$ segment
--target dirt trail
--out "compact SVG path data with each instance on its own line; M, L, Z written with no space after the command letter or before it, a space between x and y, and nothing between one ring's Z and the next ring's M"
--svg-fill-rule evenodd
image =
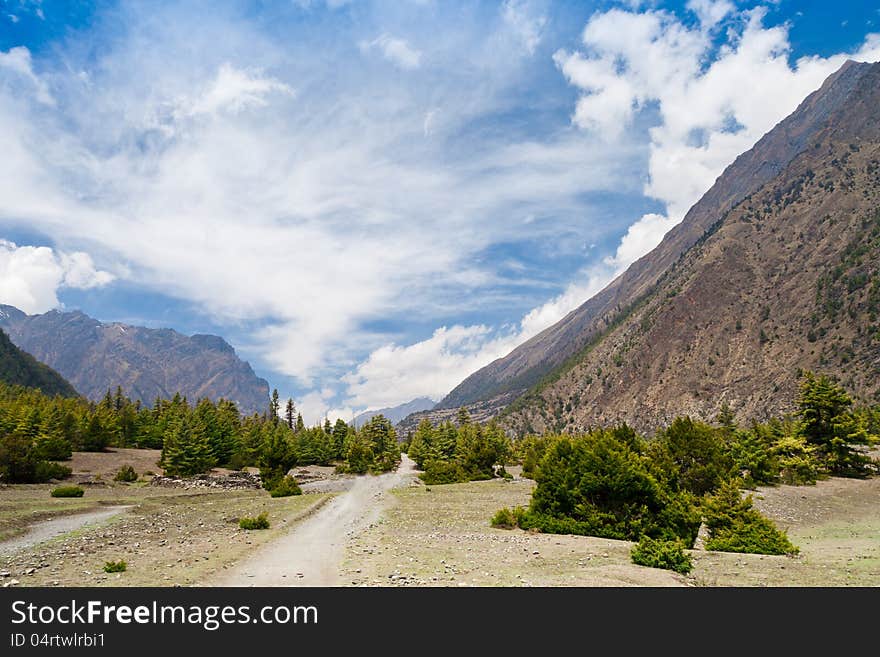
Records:
M127 510L131 506L113 506L94 511L63 516L45 521L34 523L25 534L0 542L0 555L10 554L19 550L33 546L53 538L76 530L90 524L101 522Z
M379 516L387 500L387 491L405 484L413 477L414 463L404 454L397 472L376 476L363 476L356 479L350 489L333 499L313 515L297 525L286 535L260 549L248 558L216 576L210 583L217 586L336 586L341 584L339 569L344 556L347 541L371 525Z

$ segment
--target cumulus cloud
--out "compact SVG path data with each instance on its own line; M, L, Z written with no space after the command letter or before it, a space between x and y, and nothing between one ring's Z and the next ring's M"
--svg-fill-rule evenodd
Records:
M726 17L735 11L735 5L729 0L688 0L686 7L697 15L701 24L704 28L713 28Z
M421 61L422 54L419 50L412 47L406 40L384 34L371 41L362 41L358 44L362 52L368 52L374 49L379 51L385 59L391 62L401 69L410 70L419 68Z
M42 313L59 306L57 291L64 287L80 289L88 289L105 285L114 280L114 276L106 271L97 270L90 256L84 252L57 253L50 247L19 246L12 242L0 239L0 303L12 305L29 314Z
M28 48L21 46L11 48L7 52L0 51L0 76L6 74L7 80L11 76L18 81L23 81L28 84L33 91L38 102L45 105L55 105L55 101L51 94L45 81L33 72L31 53ZM4 79L0 77L0 83Z

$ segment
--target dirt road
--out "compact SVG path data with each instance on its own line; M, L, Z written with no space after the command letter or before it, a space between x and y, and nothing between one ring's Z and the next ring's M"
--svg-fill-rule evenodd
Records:
M34 523L25 534L5 541L0 542L0 555L10 554L18 550L36 545L50 539L76 530L88 525L98 523L108 519L130 508L130 506L113 506L90 512L68 515L53 519Z
M378 519L389 498L387 492L393 488L404 485L413 477L414 463L404 454L401 464L396 472L377 476L363 476L356 479L350 489L336 497L311 516L295 526L291 532L258 550L245 560L218 574L209 584L217 586L332 586L341 585L339 570L348 540L363 531Z

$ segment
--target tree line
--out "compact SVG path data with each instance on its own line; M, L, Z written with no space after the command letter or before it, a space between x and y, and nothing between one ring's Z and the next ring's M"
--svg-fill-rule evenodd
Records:
M378 472L394 469L399 461L400 452L394 427L385 417L377 416L358 430L342 420L306 427L292 400L288 401L282 414L276 389L266 413L243 416L232 401L202 399L193 404L178 394L171 399L158 399L150 406L127 398L119 388L96 403L84 399L44 395L38 390L0 383L0 479L5 483L32 483L61 478L70 474L70 469L57 461L69 460L73 451L102 451L109 447L149 448L162 450L160 463L166 474L184 476L199 474L218 466L234 469L259 466L267 489L277 485L290 468L299 465L336 465L340 470L355 473Z

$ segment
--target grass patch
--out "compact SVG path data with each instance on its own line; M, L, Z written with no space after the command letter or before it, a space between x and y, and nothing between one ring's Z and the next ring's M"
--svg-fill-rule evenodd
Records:
M104 563L103 570L106 573L117 573L126 571L127 567L127 563L123 560L117 561L108 561Z

